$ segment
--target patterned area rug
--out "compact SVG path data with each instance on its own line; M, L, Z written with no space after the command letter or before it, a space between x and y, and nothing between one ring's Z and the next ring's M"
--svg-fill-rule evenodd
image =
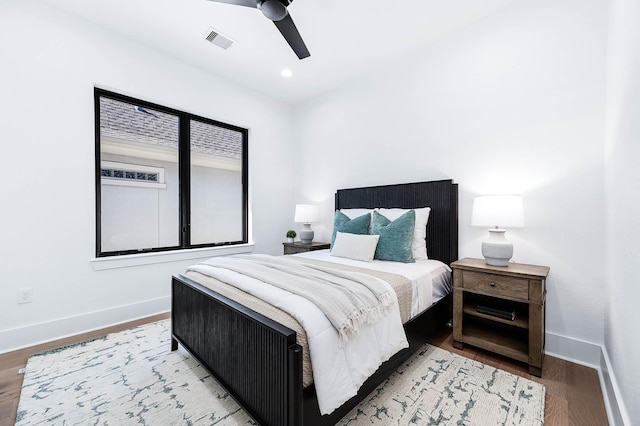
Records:
M28 361L15 425L63 424L68 425L242 425L255 423L197 361L181 350L170 352L170 322L166 320L78 344L34 355ZM340 425L543 425L545 386L426 344L421 350L341 421Z

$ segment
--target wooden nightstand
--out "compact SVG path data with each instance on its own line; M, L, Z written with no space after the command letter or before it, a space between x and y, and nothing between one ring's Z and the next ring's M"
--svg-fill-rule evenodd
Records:
M286 242L283 243L284 249L284 254L287 255L292 254L312 251L326 249L330 249L330 243L314 242L310 243L294 242L292 243Z
M542 372L542 363L544 356L545 320L545 280L549 272L549 267L514 263L501 267L487 265L483 259L465 258L452 263L454 283L453 320L453 332L454 348L463 349L465 343L527 363L529 367L529 373L540 377ZM492 308L500 311L490 313ZM503 318L498 315L509 313Z

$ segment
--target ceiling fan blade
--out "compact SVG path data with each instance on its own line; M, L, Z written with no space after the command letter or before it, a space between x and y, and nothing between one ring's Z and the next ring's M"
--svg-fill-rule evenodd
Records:
M257 0L208 0L210 1L236 5L257 8Z
M298 57L300 60L310 56L310 54L289 13L282 20L278 21L274 21L274 23Z

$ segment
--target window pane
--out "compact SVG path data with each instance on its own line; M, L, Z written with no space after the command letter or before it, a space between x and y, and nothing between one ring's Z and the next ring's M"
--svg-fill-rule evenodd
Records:
M101 252L140 250L162 247L179 246L179 217L178 162L179 120L175 115L100 96L100 155L101 165L100 209L101 233L100 238Z
M194 120L190 120L191 160L191 244L202 244L236 242L243 240L243 182L242 178L243 136L241 132Z

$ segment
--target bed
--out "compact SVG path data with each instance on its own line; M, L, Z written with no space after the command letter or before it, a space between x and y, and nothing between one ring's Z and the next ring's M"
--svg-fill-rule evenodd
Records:
M172 350L181 345L203 364L257 422L267 425L333 425L354 407L451 318L451 294L445 295L427 309L404 324L404 328L409 347L395 354L364 382L355 396L328 415L320 414L314 386L303 387L303 349L296 342L295 331L183 275L175 275L172 279ZM335 197L336 210L363 208L399 208L410 209L427 206L431 208L426 233L427 252L430 259L437 259L448 265L457 259L457 185L449 180L338 190Z

